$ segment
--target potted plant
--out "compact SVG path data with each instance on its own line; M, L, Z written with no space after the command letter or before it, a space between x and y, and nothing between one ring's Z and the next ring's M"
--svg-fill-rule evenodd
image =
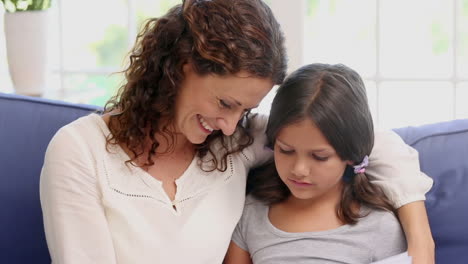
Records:
M47 70L47 52L48 26L49 9L51 5L51 0L0 0L4 5L6 11L5 16L5 34L7 58L11 77L16 93L33 96L41 96L46 88Z

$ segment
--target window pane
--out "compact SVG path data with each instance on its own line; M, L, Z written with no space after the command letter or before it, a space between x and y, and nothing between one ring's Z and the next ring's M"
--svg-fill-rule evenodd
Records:
M276 92L278 88L278 86L274 86L273 88L261 102L258 107L258 108L252 110L252 113L258 113L262 114L269 115L271 107L271 105L276 94Z
M48 36L48 57L47 57L50 69L54 75L60 71L60 55L61 57L60 48L60 29L61 25L60 21L58 4L51 4L51 8L49 9L50 15L49 29ZM50 78L56 78L56 76L50 76ZM56 84L54 81L52 83Z
M121 74L104 75L94 74L68 74L64 76L64 84L66 92L64 99L72 102L90 104L104 106L107 100L117 92L122 83L123 77Z
M128 41L127 22L128 13L126 3L122 0L83 0L79 1L61 1L62 7L62 18L63 32L62 39L64 47L64 67L68 70L78 70L108 67L115 69L120 69L124 61L124 57L128 50L127 45Z
M453 84L446 82L383 82L379 89L379 123L381 128L394 128L411 125L418 125L448 120L452 119L454 115L453 112Z
M165 14L169 9L178 4L180 4L183 2L180 0L136 0L136 5L137 13L136 15L137 19L137 23L138 29L141 29L144 21L149 18L159 17Z
M468 118L468 82L463 82L465 83L461 83L457 86L456 97L456 118Z
M374 126L377 126L378 122L377 109L377 92L376 85L374 81L364 81L365 84L368 101L369 106L372 116L374 124Z
M365 77L372 76L375 72L376 49L375 48L375 19L376 5L374 0L353 1L341 0L308 0L307 14L305 22L305 40L304 53L305 63L323 62L328 63L343 63L353 68Z
M63 91L60 89L61 85L61 78L59 72L57 71L59 70L55 71L49 75L48 74L47 84L47 88L44 92L43 97L53 99L59 100L63 100Z
M384 77L395 77L422 78L426 77L433 78L447 78L452 76L453 72L453 59L452 55L453 43L453 1L427 0L382 0L380 8L381 27L380 30L380 40L381 72Z
M467 79L468 77L468 0L458 0L457 6L458 16L458 40L457 61L458 59L457 68L457 73L459 77Z

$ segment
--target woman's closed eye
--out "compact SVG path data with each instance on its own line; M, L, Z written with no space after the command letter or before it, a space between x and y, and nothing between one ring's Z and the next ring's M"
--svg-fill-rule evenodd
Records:
M218 99L219 103L219 104L221 108L232 109L232 106L224 100L222 99Z

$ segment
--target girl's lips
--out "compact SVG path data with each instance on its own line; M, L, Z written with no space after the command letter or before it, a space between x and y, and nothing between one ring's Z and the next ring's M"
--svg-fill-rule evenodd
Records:
M301 187L307 187L315 185L310 183L304 182L302 182L298 181L288 178L288 180L296 186Z

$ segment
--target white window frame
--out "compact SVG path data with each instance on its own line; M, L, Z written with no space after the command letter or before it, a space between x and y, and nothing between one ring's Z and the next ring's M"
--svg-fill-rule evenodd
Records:
M380 123L379 108L381 98L379 94L382 83L392 81L413 82L447 82L451 83L453 88L452 109L452 119L457 118L457 85L463 82L468 82L468 78L463 78L457 74L457 65L459 57L458 44L458 36L457 34L459 23L457 11L461 8L461 1L455 0L445 0L448 1L453 1L452 17L453 17L452 39L453 43L453 73L451 77L447 78L394 78L386 77L381 74L380 63L381 56L380 53L380 43L381 29L380 24L381 0L376 0L376 25L375 29L376 63L376 72L374 76L365 78L365 81L370 81L375 83L376 87L377 98L374 119L377 125ZM289 58L288 73L304 64L304 28L305 12L307 5L306 0L295 0L291 1L277 0L271 0L271 7L275 15L285 31L286 41L286 47Z

